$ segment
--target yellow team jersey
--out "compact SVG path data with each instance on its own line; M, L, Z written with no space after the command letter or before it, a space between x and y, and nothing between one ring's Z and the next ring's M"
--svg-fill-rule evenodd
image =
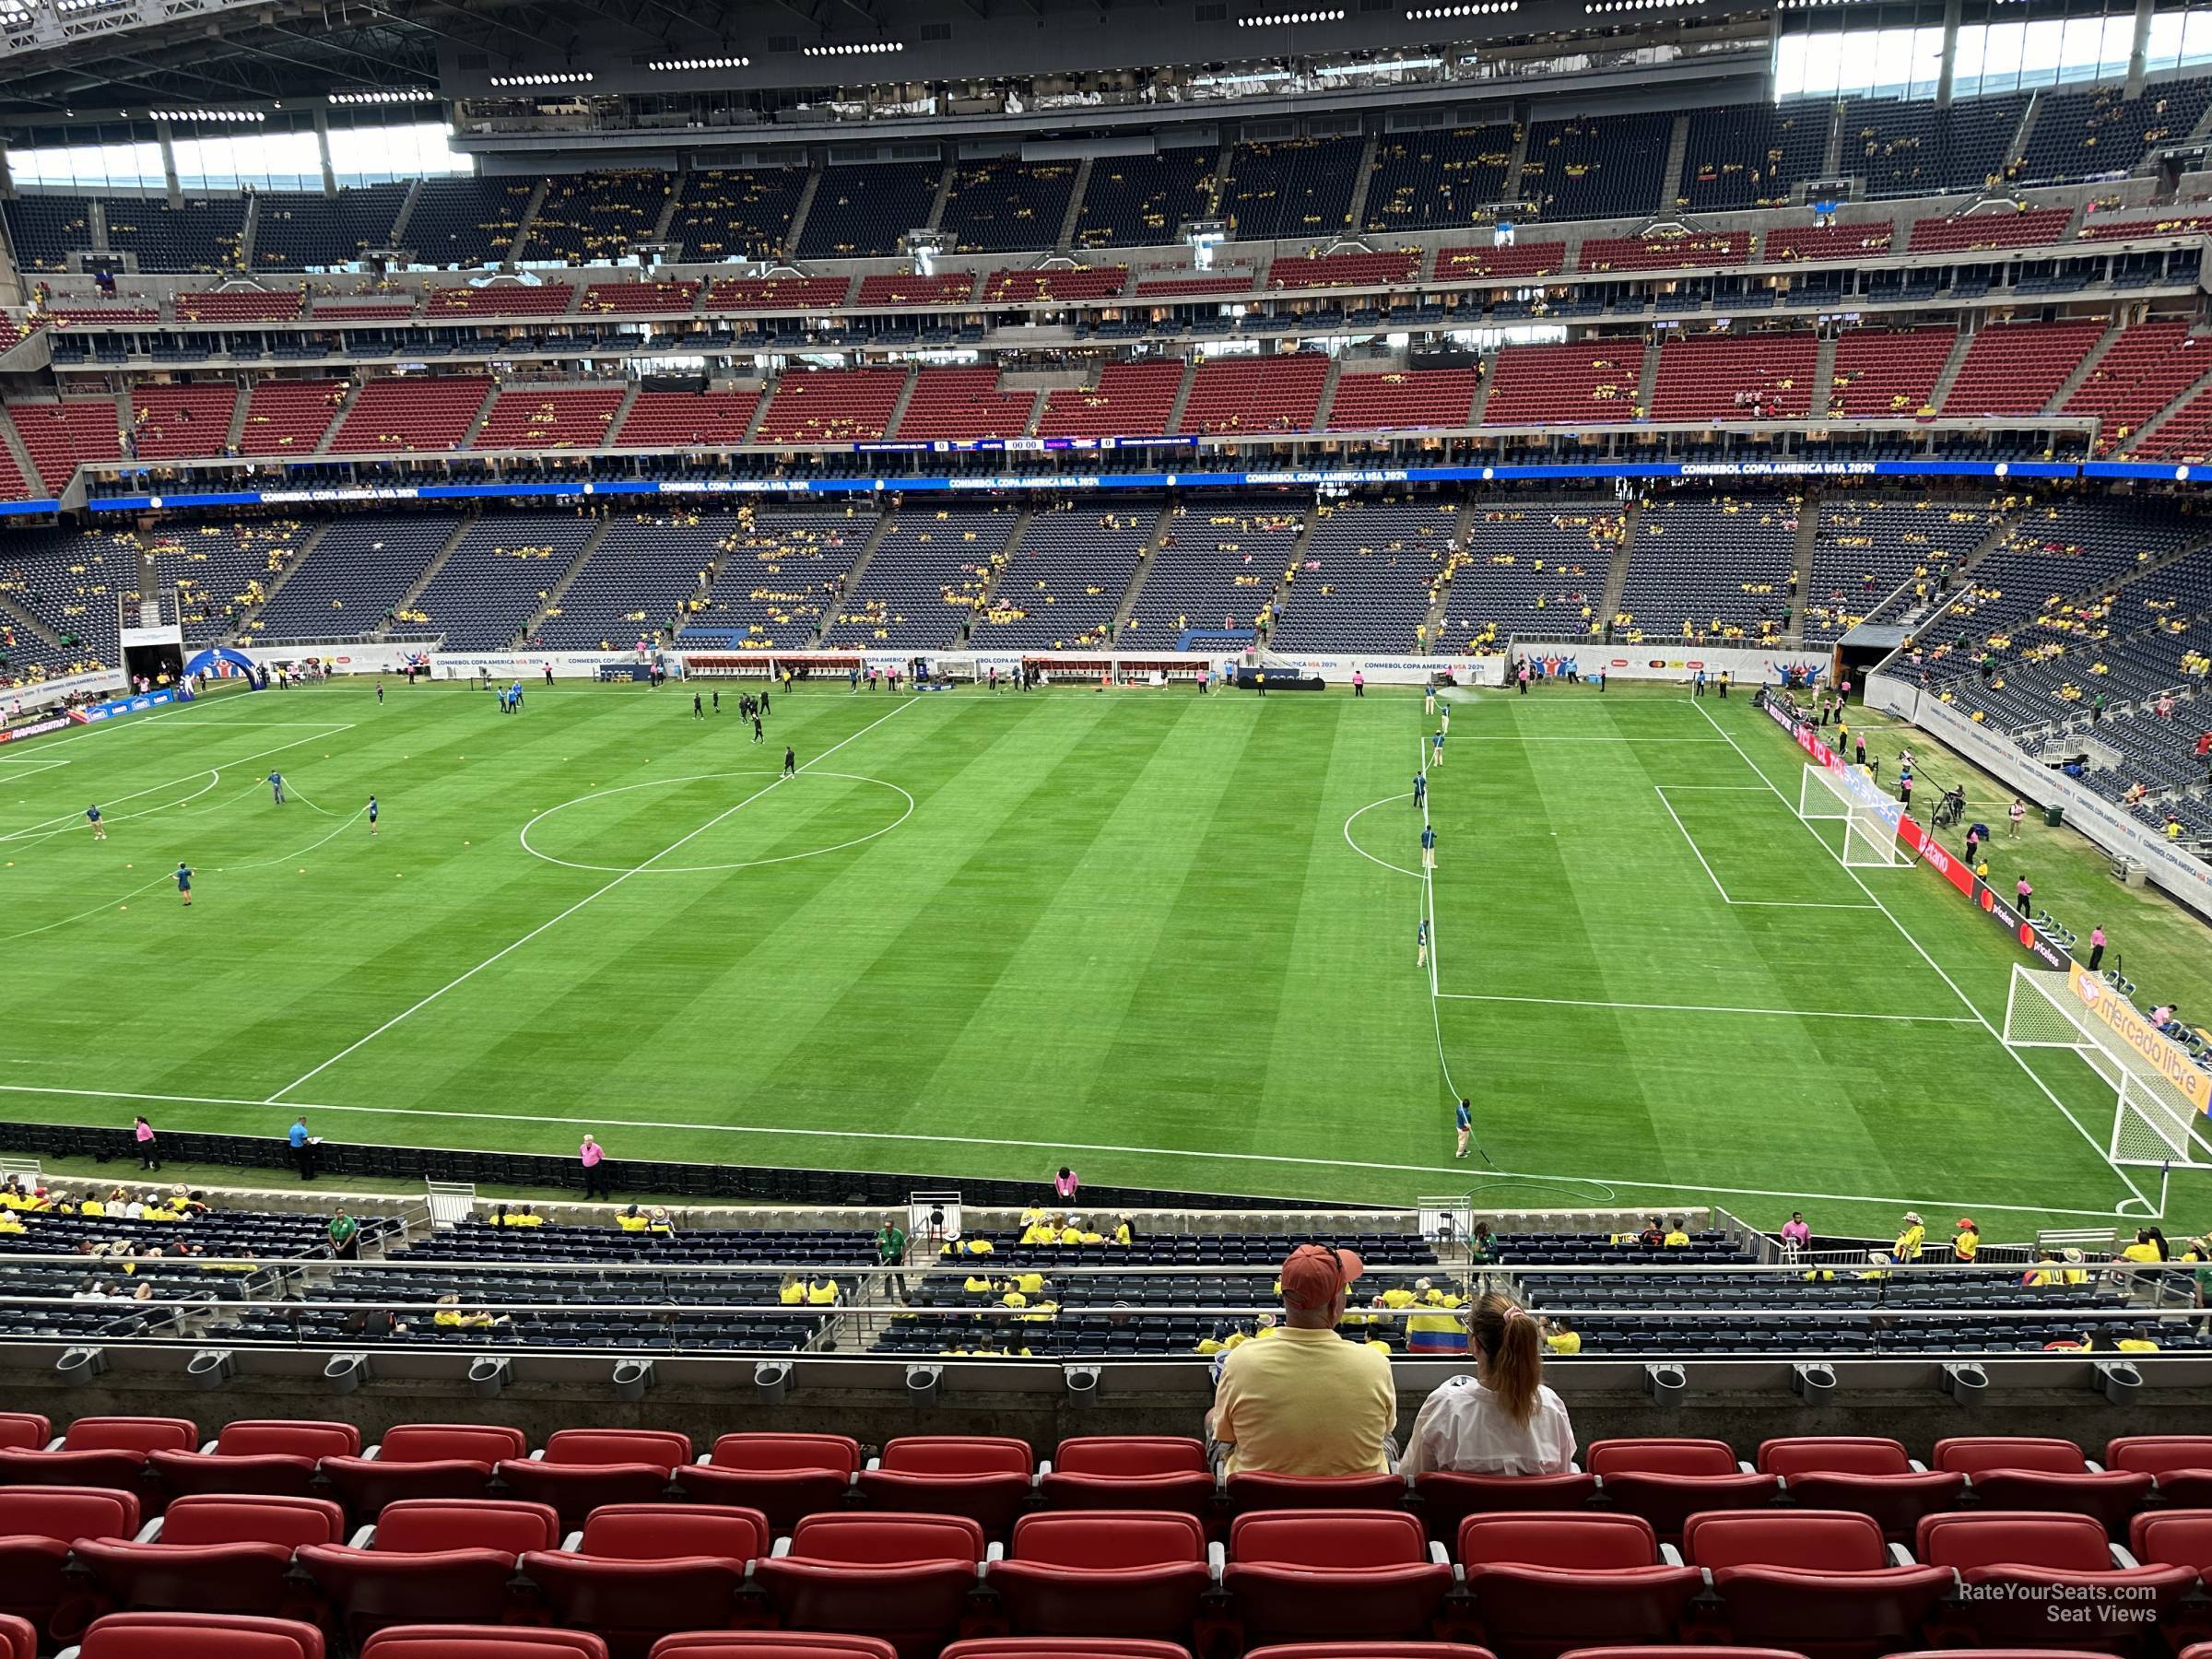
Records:
M1579 1333L1571 1331L1550 1333L1545 1339L1547 1347L1554 1355L1578 1355L1582 1349L1582 1340Z

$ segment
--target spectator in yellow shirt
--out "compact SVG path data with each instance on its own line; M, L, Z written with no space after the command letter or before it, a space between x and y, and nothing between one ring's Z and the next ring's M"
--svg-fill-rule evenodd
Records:
M1578 1356L1582 1350L1582 1340L1579 1334L1564 1317L1542 1321L1540 1326L1547 1351L1554 1356Z
M1670 1219L1663 1242L1665 1247L1673 1248L1688 1247L1691 1241L1686 1228L1685 1220L1680 1217Z
M807 1304L815 1306L829 1306L837 1304L840 1297L839 1288L833 1279L825 1279L809 1283L806 1288L806 1299Z
M806 1287L804 1280L797 1275L788 1275L783 1279L778 1291L778 1301L783 1305L801 1305L806 1300Z
M1894 1241L1889 1253L1893 1261L1903 1263L1917 1262L1921 1256L1925 1236L1925 1228L1921 1215L1915 1211L1907 1211L1903 1218L1903 1224Z
M1962 1264L1972 1264L1976 1258L1980 1242L1980 1232L1971 1218L1962 1218L1958 1221L1952 1247L1954 1261Z
M649 1225L648 1217L634 1204L617 1214L616 1222L619 1230L629 1233L641 1233L647 1230Z

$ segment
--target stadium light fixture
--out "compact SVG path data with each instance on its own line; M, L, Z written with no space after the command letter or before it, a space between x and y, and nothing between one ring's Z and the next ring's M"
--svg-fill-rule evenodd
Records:
M1237 27L1253 29L1311 25L1343 21L1347 14L1343 8L1289 13L1264 14L1237 19Z
M266 122L266 112L233 110L153 110L148 112L149 118L158 121L241 124Z
M803 54L809 57L819 57L887 54L903 52L905 47L904 41L877 41L808 46L803 49Z
M434 90L425 88L367 88L334 89L325 96L330 105L368 105L433 101L438 96Z
M1350 76L1430 69L1441 66L1444 61L1437 56L1392 60L1379 63L1322 65L1314 72L1320 76Z
M496 88L519 88L549 87L587 84L596 80L593 71L577 72L544 73L490 77L490 85Z
M661 60L650 63L647 68L657 73L689 73L745 68L750 66L752 60L747 56L721 56L717 57Z
M1406 10L1404 15L1407 21L1441 20L1513 13L1520 9L1520 0L1475 0L1469 3Z
M1284 69L1269 69L1236 73L1210 75L1194 77L1192 83L1196 88L1218 88L1264 85L1291 79L1290 72Z

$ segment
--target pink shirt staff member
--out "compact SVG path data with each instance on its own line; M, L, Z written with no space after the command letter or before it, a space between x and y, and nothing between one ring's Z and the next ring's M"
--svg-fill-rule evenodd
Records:
M1053 1184L1056 1199L1064 1205L1070 1203L1075 1199L1079 1188L1079 1180L1072 1169L1063 1165L1057 1172Z
M140 1115L135 1118L134 1137L142 1170L157 1171L161 1167L156 1134L146 1116Z
M604 1150L592 1135L587 1133L583 1136L578 1152L584 1175L584 1199L588 1201L594 1197L612 1200L611 1179L606 1165Z
M1784 1253L1793 1254L1804 1250L1809 1243L1811 1230L1800 1212L1794 1212L1780 1230L1780 1236Z
M2091 947L2088 969L2091 972L2099 971L2107 943L2107 936L2100 924L2093 927L2089 941Z

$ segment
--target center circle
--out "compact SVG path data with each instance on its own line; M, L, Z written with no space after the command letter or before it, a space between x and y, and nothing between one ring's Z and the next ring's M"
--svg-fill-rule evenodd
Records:
M615 875L652 876L724 872L790 862L846 850L877 838L904 823L916 808L912 795L895 783L857 774L806 770L785 779L772 768L648 780L579 795L536 814L518 832L523 849L543 861L569 868ZM636 804L624 799L644 791L679 791L706 797L687 809L683 832L653 837L662 847L680 842L667 858L646 857L628 864L597 862L609 854L597 842L607 837L640 838L639 829L607 822L611 815L635 815ZM725 824L777 845L771 838L803 839L806 820L820 819L832 841L717 863L676 862L690 847ZM693 788L734 781L751 781L747 788L719 791ZM862 833L844 835L856 820L876 823ZM786 800L806 802L794 817Z

